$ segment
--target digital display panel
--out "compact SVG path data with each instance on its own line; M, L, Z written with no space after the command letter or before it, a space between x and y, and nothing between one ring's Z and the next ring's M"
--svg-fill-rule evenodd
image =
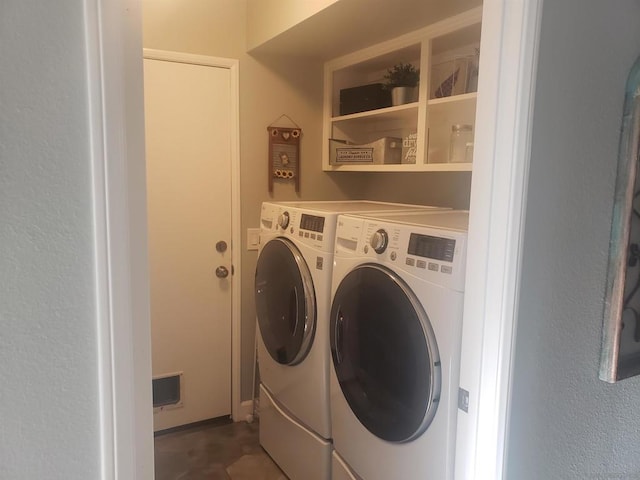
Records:
M443 261L452 262L453 260L455 248L455 241L456 240L412 233L410 239L408 249L408 254Z
M303 229L321 233L323 232L325 218L320 216L315 216L306 214L302 214L300 228Z

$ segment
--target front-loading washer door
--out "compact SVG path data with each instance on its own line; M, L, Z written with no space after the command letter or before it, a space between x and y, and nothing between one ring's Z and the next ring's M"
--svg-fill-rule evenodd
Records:
M258 323L264 344L271 357L282 365L294 365L301 362L307 355L311 347L315 331L316 317L316 306L314 288L310 271L300 252L290 240L278 237L265 244L258 259L255 276L255 295Z
M392 442L405 442L413 440L426 430L435 415L440 395L441 376L439 355L434 333L424 309L410 288L393 272L377 264L365 264L357 267L347 274L337 288L331 309L330 341L333 364L343 394L354 414L371 433L384 440Z

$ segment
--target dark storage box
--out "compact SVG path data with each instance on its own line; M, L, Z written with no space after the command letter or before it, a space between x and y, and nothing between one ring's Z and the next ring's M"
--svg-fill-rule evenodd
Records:
M343 115L382 108L391 106L390 92L384 88L383 83L375 83L361 86L343 89L340 90L340 115Z

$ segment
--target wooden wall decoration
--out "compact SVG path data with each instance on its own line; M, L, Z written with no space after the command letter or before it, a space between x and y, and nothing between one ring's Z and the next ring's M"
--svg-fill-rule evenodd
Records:
M282 115L278 120L267 127L269 138L269 147L268 186L269 193L273 191L274 179L295 182L295 191L299 193L300 185L300 141L302 134L301 128L294 123L288 116ZM284 117L285 117L293 123L293 127L276 126L275 124Z
M633 67L627 82L618 156L618 163L609 251L609 260L605 290L601 356L600 362L599 379L611 383L640 374L640 170L639 166L640 156L640 57Z

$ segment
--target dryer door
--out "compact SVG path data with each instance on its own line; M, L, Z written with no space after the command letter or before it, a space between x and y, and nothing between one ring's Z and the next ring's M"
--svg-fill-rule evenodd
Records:
M276 362L286 365L294 365L302 361L310 350L315 330L316 305L312 278L308 267L301 254L292 242L284 238L275 238L265 244L258 259L255 277L255 296L258 322L262 338L268 352Z
M331 314L331 351L336 374L343 393L354 414L369 431L381 439L392 442L405 442L415 439L426 429L435 415L440 395L441 376L439 355L434 334L425 311L410 288L393 272L377 264L365 264L355 268L341 282L334 297Z

